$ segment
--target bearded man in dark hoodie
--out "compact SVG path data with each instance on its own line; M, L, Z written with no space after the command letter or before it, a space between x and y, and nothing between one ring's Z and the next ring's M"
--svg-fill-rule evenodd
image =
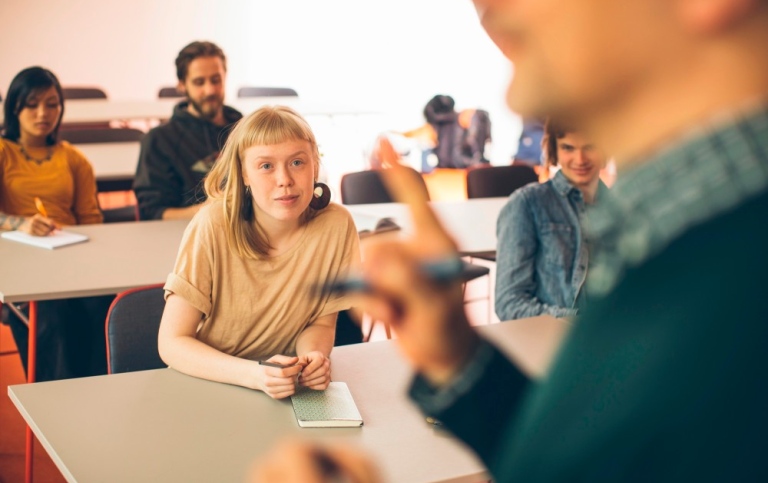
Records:
M231 125L243 116L240 112L224 104L224 96L226 73L226 59L222 50L215 44L205 41L195 41L183 48L176 58L178 88L187 98L176 105L170 121L149 131L142 141L140 156L133 188L137 197L141 219L189 219L196 213L205 197L201 188L203 179L210 170L226 140Z

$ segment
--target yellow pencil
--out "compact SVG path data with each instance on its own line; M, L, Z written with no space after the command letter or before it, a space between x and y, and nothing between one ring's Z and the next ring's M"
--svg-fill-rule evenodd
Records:
M35 197L34 199L36 207L36 208L41 215L47 218L48 218L48 216L47 212L43 203L39 197Z

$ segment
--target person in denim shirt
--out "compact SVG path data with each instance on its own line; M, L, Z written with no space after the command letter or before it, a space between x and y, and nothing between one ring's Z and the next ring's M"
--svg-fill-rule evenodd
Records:
M510 320L544 314L562 317L575 315L586 276L589 258L587 244L582 233L581 222L586 206L594 203L607 188L599 179L599 173L606 163L606 156L577 132L563 129L547 121L542 143L548 163L561 166L553 178L542 184L533 183L515 191L500 213L497 223L497 263L495 301L495 311L500 320Z

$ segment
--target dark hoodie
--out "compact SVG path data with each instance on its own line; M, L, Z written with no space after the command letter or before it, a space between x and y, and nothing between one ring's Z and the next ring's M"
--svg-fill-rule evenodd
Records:
M133 187L138 201L141 220L161 219L166 208L183 208L202 202L206 199L202 185L202 181L212 166L225 142L232 124L242 117L241 113L230 107L224 106L224 116L227 121L226 126L218 126L205 119L193 116L187 111L188 101L183 101L176 105L170 121L154 128L148 132L141 142L141 151Z
M459 149L459 142L462 130L458 122L458 114L454 109L455 104L452 97L445 95L435 95L427 104L424 109L424 116L427 121L435 130L437 137L437 144L434 150L438 160L438 168L460 168L464 167L460 161L461 155Z
M460 114L455 110L455 104L452 97L445 95L436 95L427 104L424 109L424 117L433 128L437 136L437 144L433 150L438 160L437 168L464 168L483 163L489 163L484 152L486 143L491 140L491 124L487 110L475 109L470 122L470 126L466 129L461 126L458 119Z

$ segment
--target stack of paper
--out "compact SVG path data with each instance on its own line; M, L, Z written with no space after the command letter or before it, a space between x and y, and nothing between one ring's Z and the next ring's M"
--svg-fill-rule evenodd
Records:
M82 234L61 230L57 230L46 236L38 236L30 235L20 231L16 230L1 233L2 238L34 246L51 249L82 242L87 241L88 237Z

